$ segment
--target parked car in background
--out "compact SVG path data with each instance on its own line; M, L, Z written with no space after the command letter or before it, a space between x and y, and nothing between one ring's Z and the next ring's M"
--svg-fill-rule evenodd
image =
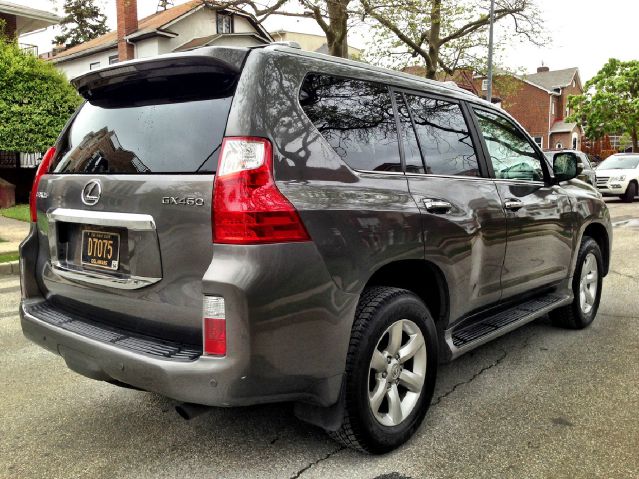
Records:
M562 151L574 153L578 158L582 166L582 172L576 177L579 179L593 186L596 186L596 180L595 169L591 162L589 155L581 151L564 149L562 150L545 150L544 153L550 162L553 163L553 157L557 152Z
M639 154L634 153L619 153L609 157L605 160L597 167L596 174L597 187L602 194L608 196L617 196L625 202L633 202L639 191Z
M33 188L31 233L21 246L22 326L26 337L64 358L69 368L91 378L159 393L182 402L180 409L187 417L194 404L229 407L284 401L295 403L296 416L319 426L347 446L372 453L384 453L404 443L419 427L432 399L438 366L548 313L559 327L586 328L595 319L610 258L612 232L607 205L594 189L576 180L578 159L573 152L556 152L553 169L531 137L506 112L458 88L369 65L271 44L262 48L213 47L111 65L72 80L85 101L41 164Z

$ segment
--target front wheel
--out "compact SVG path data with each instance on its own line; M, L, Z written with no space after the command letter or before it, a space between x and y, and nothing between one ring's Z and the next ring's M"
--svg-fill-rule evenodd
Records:
M345 407L342 425L337 431L330 433L333 438L349 447L373 454L385 453L401 445L409 439L422 422L431 401L435 384L437 365L437 337L434 322L426 306L416 295L406 290L388 287L373 287L365 290L357 307L346 364Z
M592 323L597 313L601 297L603 264L601 251L595 240L589 237L584 237L577 256L577 263L573 278L573 289L574 299L572 304L556 309L550 313L550 317L554 324L558 326L573 329L583 329Z
M632 182L630 182L624 195L621 195L620 198L623 201L628 203L632 203L637 194L637 182L636 184L633 180Z

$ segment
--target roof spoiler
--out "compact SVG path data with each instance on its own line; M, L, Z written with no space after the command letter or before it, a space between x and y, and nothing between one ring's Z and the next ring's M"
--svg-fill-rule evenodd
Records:
M94 90L122 83L172 76L207 73L212 74L223 74L237 76L241 72L242 66L249 50L240 48L209 47L190 52L175 54L162 55L148 59L138 59L120 63L86 73L71 80L71 83L85 99L90 99Z

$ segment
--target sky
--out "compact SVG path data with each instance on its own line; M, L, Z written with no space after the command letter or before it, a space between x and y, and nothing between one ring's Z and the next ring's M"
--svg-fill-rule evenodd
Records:
M533 73L542 63L552 69L579 67L583 82L593 76L611 56L624 60L639 59L639 49L637 45L637 20L639 16L639 2L632 0L607 0L603 2L592 0L535 0L543 16L545 29L552 41L542 47L531 45L517 45L510 48L502 62L509 68ZM322 34L321 30L313 21L282 16L269 18L264 26L269 30L285 29ZM46 31L21 38L21 42L37 44L41 53L51 50L51 40L55 34L51 28ZM8 0L17 3L61 14L61 0ZM155 12L158 0L138 0L138 16L142 18ZM97 0L108 17L109 26L115 29L115 0ZM365 44L362 32L356 32L349 41L353 46L362 48ZM173 0L176 5L187 0ZM497 28L497 35L501 34Z

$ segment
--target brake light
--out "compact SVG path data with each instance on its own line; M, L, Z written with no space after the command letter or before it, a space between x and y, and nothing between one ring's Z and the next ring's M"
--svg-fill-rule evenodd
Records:
M231 137L223 139L215 181L212 218L213 222L213 241L217 243L238 244L250 244L306 241L310 239L296 209L277 188L273 175L273 161L271 144L267 139L250 137Z
M37 197L36 195L38 190L40 180L43 175L47 174L52 160L56 151L55 147L50 147L44 155L40 164L37 169L30 195L30 214L32 223L37 221L37 207L36 203Z
M224 356L226 353L226 330L225 307L224 297L205 296L203 304L203 331L204 353L210 355Z

